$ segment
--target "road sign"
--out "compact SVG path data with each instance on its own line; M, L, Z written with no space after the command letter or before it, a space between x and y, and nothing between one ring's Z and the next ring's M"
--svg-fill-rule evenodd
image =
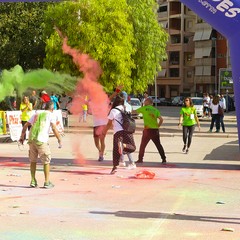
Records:
M230 69L224 68L220 68L219 71L219 85L220 89L233 89L233 85L232 70Z

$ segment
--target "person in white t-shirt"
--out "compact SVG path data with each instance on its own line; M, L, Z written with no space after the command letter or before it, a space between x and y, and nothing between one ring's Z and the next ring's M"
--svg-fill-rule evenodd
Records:
M210 117L210 113L211 114L209 109L210 107L210 98L208 93L206 93L204 94L203 103L203 115L206 117Z
M50 148L48 143L49 137L49 132L51 128L58 141L60 148L61 146L61 138L59 133L56 127L56 118L53 113L54 103L50 101L46 103L45 110L44 112L37 113L33 115L27 123L23 127L20 139L19 138L20 143L23 143L25 134L28 126L32 126L29 135L29 142L28 140L29 148L29 156L30 164L31 180L30 187L37 187L37 181L35 176L36 174L36 170L38 155L44 165L44 175L45 177L44 188L51 188L55 186L49 180L50 169L51 153Z
M121 92L121 93L124 99L124 103L125 111L130 114L132 113L132 107L128 102L128 94L124 91ZM136 167L135 161L133 159L132 153L126 153L127 156L129 160L129 163L128 168L131 169L135 169ZM122 154L120 160L120 164L118 165L121 165L125 167L126 165L124 159L124 154Z
M105 129L105 134L109 130L112 125L113 125L113 129L114 133L113 138L113 166L112 170L110 174L115 174L117 171L117 167L119 163L120 158L123 153L130 153L135 151L136 149L135 143L133 138L133 134L127 134L123 129L121 124L122 120L122 115L121 111L124 111L124 99L121 95L117 95L114 102L113 103L112 108L108 116L108 121L107 125Z

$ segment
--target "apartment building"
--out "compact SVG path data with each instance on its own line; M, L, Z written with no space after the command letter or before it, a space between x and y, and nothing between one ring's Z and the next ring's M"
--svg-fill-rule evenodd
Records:
M163 70L157 74L156 87L150 87L150 91L154 96L155 88L159 97L171 98L172 97L181 95L200 96L205 92L213 94L218 93L218 76L219 68L225 68L229 67L229 57L226 39L209 25L200 18L192 11L178 0L159 0L158 19L159 23L169 33L169 41L167 45L167 51L168 59L161 64Z

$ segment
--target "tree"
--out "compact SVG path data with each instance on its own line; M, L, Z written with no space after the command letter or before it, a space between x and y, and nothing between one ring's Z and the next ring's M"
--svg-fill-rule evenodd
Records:
M135 93L144 91L148 85L153 83L156 72L161 69L160 64L162 59L166 57L165 51L167 39L167 33L158 25L156 10L156 4L154 0L121 0L117 1L111 0L79 0L72 2L62 2L56 5L52 5L47 11L45 20L46 34L51 37L47 41L45 65L48 68L77 75L79 74L77 67L72 62L71 57L63 55L61 48L62 41L54 30L54 24L68 37L70 46L90 55L92 57L100 62L103 72L100 82L107 90L111 90L116 85L123 84L126 91Z
M0 69L9 69L13 67L18 64L22 66L25 70L29 69L42 68L43 64L43 60L45 57L45 43L43 37L43 30L42 25L44 12L47 6L53 3L29 3L19 2L17 3L1 3L0 6L0 44Z
M126 0L131 7L131 11L130 18L133 24L134 34L136 42L135 48L137 49L134 55L132 55L136 68L132 70L133 88L132 86L134 92L138 92L142 93L145 89L146 91L148 85L153 83L157 71L161 70L161 65L162 60L166 58L166 44L168 40L168 34L160 26L157 20L157 15L156 13L157 9L156 0Z
M115 0L81 0L72 2L62 2L49 8L46 14L46 18L45 22L46 32L51 37L47 40L45 66L48 68L74 74L79 75L78 69L73 65L71 57L63 54L61 49L62 41L52 27L55 25L62 31L64 35L68 37L68 42L70 46L90 55L91 57L100 62L103 73L100 80L101 84L108 90L112 91L113 86L124 83L124 88L130 92L132 86L131 71L135 66L131 56L135 53L134 42L133 27L128 18L128 13L130 10L125 0L113 1Z

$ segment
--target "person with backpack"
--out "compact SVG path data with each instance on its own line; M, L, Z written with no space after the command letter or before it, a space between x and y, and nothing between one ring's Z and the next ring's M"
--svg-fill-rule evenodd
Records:
M117 95L112 105L112 107L110 112L108 116L108 122L104 131L105 135L112 125L113 125L113 129L114 133L113 138L113 167L110 173L111 174L115 174L117 171L117 167L119 163L120 158L123 153L131 153L135 151L136 149L135 143L133 138L133 134L128 132L129 131L124 130L123 117L124 111L125 113L124 103L124 99L121 93Z
M162 164L166 164L166 159L165 152L162 145L161 144L160 139L159 128L162 124L163 123L163 119L160 114L159 110L153 106L153 101L150 97L145 100L144 105L136 110L138 113L142 113L144 122L144 128L139 151L138 159L139 160L134 163L140 164L138 163L143 163L143 159L145 151L145 149L150 140L152 140L157 148L162 160Z
M124 155L127 155L129 162L128 169L135 169L136 167L136 165L133 159L132 153L125 153L127 154L122 154L120 158L120 164L118 165L125 167L126 165L126 164L124 160ZM127 112L127 115L128 113L130 117L132 113L132 107L128 102L128 95L125 91L121 91L123 92L121 93L124 99L124 102L125 112Z

